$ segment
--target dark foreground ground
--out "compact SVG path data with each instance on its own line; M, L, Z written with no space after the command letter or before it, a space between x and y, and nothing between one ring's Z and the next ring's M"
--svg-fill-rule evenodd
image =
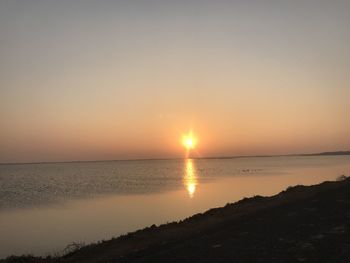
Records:
M313 186L297 186L289 188L277 195L270 197L259 197L247 198L233 204L229 204L222 208L212 209L202 214L198 214L180 222L167 224L158 227L154 226L114 239L83 247L62 257L52 258L12 257L0 262L128 262L284 262L334 262L341 263L350 262L350 178L335 182L326 182Z

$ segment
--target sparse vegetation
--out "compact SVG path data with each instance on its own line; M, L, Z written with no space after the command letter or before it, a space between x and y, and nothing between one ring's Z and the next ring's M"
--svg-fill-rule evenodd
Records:
M339 176L336 178L336 181L342 181L347 179L349 177L343 174Z
M68 254L73 253L85 246L87 245L84 243L73 242L69 244L68 244L64 250L63 251L63 255L67 255Z

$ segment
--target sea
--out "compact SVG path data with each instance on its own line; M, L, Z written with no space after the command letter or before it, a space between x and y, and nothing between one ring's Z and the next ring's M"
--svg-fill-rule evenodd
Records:
M282 156L278 157L252 157L205 159L139 160L121 161L21 164L0 164L0 259L12 255L34 255L38 256L61 255L67 252L67 246L71 244L89 244L119 236L154 224L158 225L180 220L215 207L220 207L254 195L270 196L276 194L290 186L299 185L310 185L336 179L343 175L350 175L350 156Z

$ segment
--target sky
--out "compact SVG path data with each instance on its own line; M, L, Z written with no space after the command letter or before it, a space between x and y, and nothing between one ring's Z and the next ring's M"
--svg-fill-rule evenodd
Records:
M190 130L196 135L199 144L192 154L197 157L268 154L307 153L350 149L350 114L350 1L299 0L295 1L272 0L200 1L160 0L120 1L60 0L0 0L0 162L28 162L182 157L184 150L180 142L182 135Z

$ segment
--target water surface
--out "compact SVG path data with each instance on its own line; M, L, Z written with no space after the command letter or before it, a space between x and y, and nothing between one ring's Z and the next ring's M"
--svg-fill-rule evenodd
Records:
M311 156L309 157L274 157L219 159L125 161L72 163L0 165L0 258L13 254L19 255L24 254L45 255L56 252L61 252L70 242L83 242L88 243L117 236L153 224L159 224L181 219L214 207L222 206L229 202L233 202L245 197L256 195L272 195L291 185L302 184L313 184L327 180L333 180L343 174L350 174L350 156Z

